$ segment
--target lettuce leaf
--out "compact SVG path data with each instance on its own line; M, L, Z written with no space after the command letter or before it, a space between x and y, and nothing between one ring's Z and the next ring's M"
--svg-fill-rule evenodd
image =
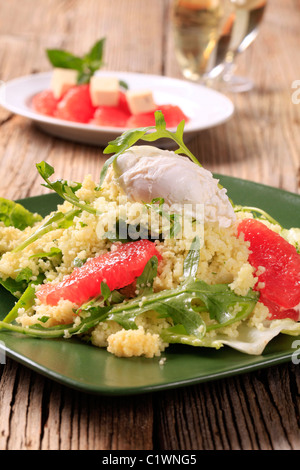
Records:
M0 219L4 224L6 226L12 226L20 230L24 230L28 226L32 227L35 223L41 221L42 217L38 214L33 213L25 208L20 204L10 200L4 198L0 198Z

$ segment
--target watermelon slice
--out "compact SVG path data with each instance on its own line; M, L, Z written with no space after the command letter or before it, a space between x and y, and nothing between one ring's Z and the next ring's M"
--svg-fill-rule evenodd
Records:
M125 128L129 115L122 110L117 107L100 106L96 109L92 123L97 125L104 126L118 127Z
M156 110L162 111L167 127L176 127L183 120L188 123L188 118L182 111L178 106L169 104L165 105L157 105ZM150 112L133 115L128 119L127 123L127 127L131 128L140 127L155 126L155 118L154 111Z
M96 108L92 104L90 94L89 85L81 85L75 86L69 89L65 94L58 104L55 116L61 119L82 123L88 123L93 117Z
M156 256L160 261L161 257L156 248L155 243L148 240L140 240L123 244L115 251L111 251L103 255L88 260L82 267L74 269L73 273L65 277L60 283L56 284L50 283L41 285L36 294L38 299L43 303L50 305L57 305L61 299L69 300L77 305L81 305L88 300L101 294L101 283L105 282L111 291L116 289L120 289L133 283L137 277L141 275L147 263L151 257Z
M299 320L300 303L300 256L297 252L295 247L285 240L282 236L270 229L263 223L256 219L245 219L238 225L238 234L243 233L246 241L250 242L250 249L249 262L258 272L258 282L255 288L260 292L260 301L266 305L270 311L272 319L277 318L291 318L297 321Z
M56 111L59 100L55 98L53 92L50 90L45 90L35 95L32 100L32 105L35 111L42 114L50 116L54 116Z

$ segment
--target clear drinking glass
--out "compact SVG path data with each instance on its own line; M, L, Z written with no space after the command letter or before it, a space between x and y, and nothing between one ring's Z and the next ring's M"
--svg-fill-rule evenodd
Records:
M247 47L256 38L258 26L261 22L266 4L266 0L173 0L172 20L175 54L184 77L191 80L209 85L225 86L233 91L244 91L250 87L249 83L233 75L235 57ZM239 89L235 88L238 84Z
M245 50L256 38L258 34L260 23L262 22L267 2L267 0L230 0L235 8L235 19L232 31L232 35L224 63L224 69L222 73L222 79L223 83L229 91L236 92L242 92L251 90L253 87L253 82L248 78L234 75L235 65L235 59L237 55Z

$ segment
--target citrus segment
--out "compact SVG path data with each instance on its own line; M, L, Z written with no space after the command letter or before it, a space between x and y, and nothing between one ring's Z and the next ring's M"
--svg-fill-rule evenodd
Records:
M290 316L289 309L296 310L292 313L293 317L299 308L300 300L300 256L297 252L296 248L288 242L279 234L270 229L263 223L255 219L245 219L238 225L238 234L243 233L244 239L250 243L250 247L249 262L257 271L258 282L255 289L261 292L261 302L269 305L273 316L277 318L283 318Z
M69 300L77 305L81 305L88 300L101 294L101 283L105 282L111 291L116 289L120 289L133 283L137 277L141 275L147 263L151 257L155 256L159 259L161 258L154 243L148 240L140 240L123 244L116 250L88 260L82 267L74 269L73 273L65 277L60 283L56 284L51 283L42 285L36 293L38 299L43 303L50 305L57 305L61 299Z

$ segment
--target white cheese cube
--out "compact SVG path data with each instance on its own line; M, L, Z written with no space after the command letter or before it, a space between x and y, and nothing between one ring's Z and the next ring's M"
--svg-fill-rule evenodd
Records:
M51 88L56 99L60 99L66 91L77 83L77 77L78 73L76 70L60 68L54 68L52 75Z
M116 77L100 76L95 75L91 78L90 83L90 92L92 104L95 106L117 106L119 101L119 81Z
M156 104L155 104L152 92L149 90L139 90L135 91L127 91L126 95L129 108L132 114L137 114L150 112L156 110Z

